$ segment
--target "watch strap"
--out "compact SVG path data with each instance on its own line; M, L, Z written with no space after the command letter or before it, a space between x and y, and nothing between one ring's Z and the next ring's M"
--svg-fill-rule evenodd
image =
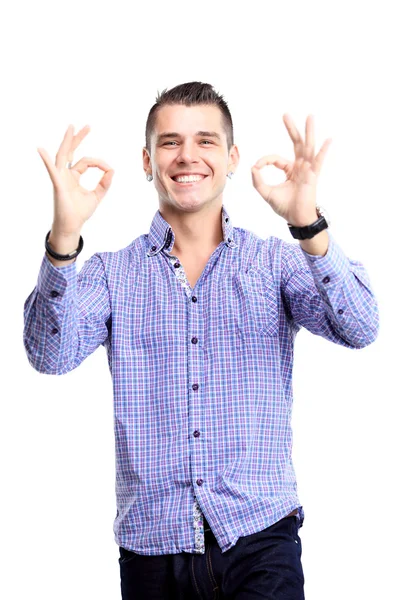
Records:
M321 215L315 222L307 226L303 227L296 227L288 224L290 232L294 238L299 240L312 239L316 235L328 227L328 223L324 216Z

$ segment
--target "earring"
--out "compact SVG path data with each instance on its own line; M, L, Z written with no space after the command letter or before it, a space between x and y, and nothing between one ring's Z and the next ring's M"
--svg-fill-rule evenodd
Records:
M146 175L147 181L151 182L153 180L153 176L150 174L148 174Z
M227 174L227 178L228 176L231 180L233 178L231 177L235 174L231 171Z

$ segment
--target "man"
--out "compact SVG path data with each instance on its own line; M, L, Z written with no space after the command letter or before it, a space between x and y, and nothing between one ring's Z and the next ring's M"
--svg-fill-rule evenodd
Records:
M209 84L191 82L162 93L148 115L143 170L158 192L159 206L148 235L142 235L121 251L98 253L88 259L77 276L75 260L84 243L79 232L111 185L113 171L103 160L83 158L72 166L73 153L88 131L87 126L74 136L69 126L54 163L43 149L38 149L54 185L54 217L36 287L25 303L25 346L31 365L40 372L62 374L74 369L101 344L105 346L114 385L114 414L117 462L117 513L114 530L120 553L122 599L259 598L298 600L305 597L299 531L305 515L298 499L291 455L292 366L294 337L301 327L347 348L362 348L376 339L378 328L377 307L364 266L347 258L327 231L328 224L316 202L316 183L330 140L315 155L313 118L308 116L304 141L289 115L283 119L296 151L294 162L274 155L261 158L252 169L253 184L262 197L287 222L296 241L290 244L273 237L263 240L251 232L233 226L222 201L227 176L232 177L240 159L228 106ZM93 193L79 187L80 175L93 165L106 172ZM284 183L273 187L263 183L260 169L272 163L287 174Z

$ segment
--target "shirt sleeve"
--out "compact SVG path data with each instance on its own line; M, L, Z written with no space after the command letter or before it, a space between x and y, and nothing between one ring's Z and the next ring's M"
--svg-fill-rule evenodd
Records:
M361 263L347 258L329 231L329 246L326 256L316 256L308 254L297 244L284 243L282 258L282 290L289 317L299 329L302 325L310 332L342 345L352 348L362 348L373 342L377 337L379 326L379 316L377 303L365 268Z
M97 253L85 262L79 274L77 274L75 262L63 267L55 267L45 253L40 269L36 286L24 303L24 346L30 363L34 369L42 373L53 374L62 374L73 370L101 344L105 344L108 337L111 320L111 313L108 287L103 262Z

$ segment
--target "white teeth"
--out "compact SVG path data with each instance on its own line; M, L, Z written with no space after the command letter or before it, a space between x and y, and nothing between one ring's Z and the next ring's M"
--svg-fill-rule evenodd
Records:
M176 182L184 183L200 181L202 178L203 180L203 176L198 175L195 175L191 176L178 176L174 178Z

